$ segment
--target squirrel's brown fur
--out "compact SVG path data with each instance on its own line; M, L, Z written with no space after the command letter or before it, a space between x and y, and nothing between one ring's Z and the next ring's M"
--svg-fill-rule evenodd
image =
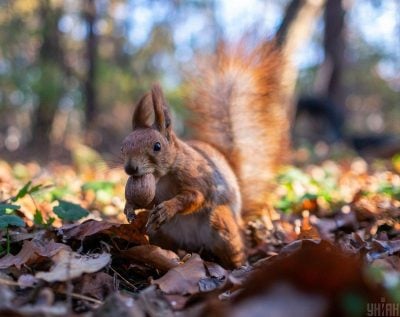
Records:
M184 142L177 137L172 129L169 110L161 89L158 85L153 86L152 91L142 98L136 108L133 118L133 132L126 137L122 148L126 172L133 177L141 177L150 173L155 176L156 192L154 200L145 208L151 210L148 225L149 242L168 248L197 252L204 251L217 257L224 266L229 268L241 266L245 259L244 245L241 236L242 209L247 215L259 213L268 204L267 197L273 170L285 154L287 123L285 106L280 103L281 82L279 74L280 54L270 46L264 46L249 53L241 45L235 50L221 48L216 56L199 65L199 73L191 88L192 93L189 105L196 115L195 121L199 124L193 126L198 141ZM131 200L127 202L125 212L129 218L137 207Z
M221 45L216 55L204 57L197 63L197 73L191 76L190 95L188 105L194 114L193 118L190 122L194 132L194 138L210 144L219 150L227 159L234 170L239 181L243 204L242 215L246 218L256 217L265 214L265 209L268 205L268 195L271 190L271 179L278 166L286 161L289 156L288 143L289 120L286 106L281 95L282 91L281 71L284 59L280 53L270 42L252 50L246 49L246 45L242 43L234 47Z

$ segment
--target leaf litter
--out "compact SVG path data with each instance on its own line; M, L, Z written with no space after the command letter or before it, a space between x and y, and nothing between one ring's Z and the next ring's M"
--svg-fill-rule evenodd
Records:
M308 165L301 168L289 167L278 175L270 219L258 219L248 223L245 234L248 247L248 263L237 270L226 270L218 264L205 259L202 254L187 254L182 250L176 253L150 244L144 228L147 218L147 212L141 212L133 223L127 224L123 215L123 193L126 177L121 170L112 169L100 172L89 167L77 168L55 164L43 168L35 163L10 165L1 161L0 192L0 217L7 217L1 220L0 279L0 316L7 316L120 316L294 316L367 316L369 305L382 303L395 304L400 302L400 177L397 165L384 165L373 169L361 159L339 163L328 161L318 165Z

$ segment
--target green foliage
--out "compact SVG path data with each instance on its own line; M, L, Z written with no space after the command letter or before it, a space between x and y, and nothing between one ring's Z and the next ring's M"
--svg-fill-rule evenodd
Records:
M9 227L10 226L14 226L21 227L25 226L25 224L23 220L18 216L14 215L1 215L0 218L0 229L4 229Z
M362 316L366 306L367 302L366 303L366 298L359 293L355 292L345 292L341 297L341 305L343 308L343 310L347 312L348 316Z
M96 194L96 199L101 202L106 203L110 200L114 193L114 190L115 184L111 182L107 181L91 181L93 182L88 182L83 185L82 187L82 191L84 192L88 191L92 191Z
M76 204L62 200L58 200L59 204L59 205L53 208L54 213L61 219L67 221L76 221L82 218L87 216L89 213L87 210Z
M38 210L36 208L34 215L33 220L35 224L35 225L39 225L39 226L44 224L45 223L42 213Z
M29 178L29 172L27 168L24 164L18 163L13 166L13 176L17 179L18 179L22 180L27 178L28 176Z
M400 153L395 155L394 155L392 159L392 163L395 170L400 173Z
M3 215L7 213L7 211L12 210L17 210L21 207L20 206L11 204L2 204L4 203L0 204L0 215Z
M61 199L67 195L71 193L71 191L69 187L67 186L59 186L54 188L49 192L50 198L50 200L53 201Z
M400 187L398 186L393 186L389 184L382 184L379 186L378 193L382 193L387 195L395 199L400 200Z
M93 181L91 182L86 182L82 187L82 189L83 191L92 190L96 192L99 191L104 191L111 192L114 187L114 183L107 181Z
M395 271L386 271L384 267L380 265L373 265L366 270L367 275L373 280L378 283L383 284L392 298L394 302L399 303L400 301L400 273Z
M98 168L100 169L105 167L106 165L100 154L92 148L89 147L82 144L76 144L73 148L71 152L74 165L78 168L78 170L82 171L90 167Z
M18 216L13 214L15 210L19 210L20 206L11 204L0 204L0 229L5 229L9 227L10 226L18 226L20 227L25 225L22 219Z
M6 250L4 250L2 245L0 245L0 255L4 254L5 253L9 254L10 252L10 241L9 232L8 230L10 226L14 226L21 227L25 226L23 219L13 213L21 207L17 205L1 203L0 206L0 230L5 229L6 229Z
M21 188L15 197L10 200L14 201L14 202L26 196L26 195L30 195L34 193L39 191L44 186L40 184L35 186L32 186L32 182L30 181L24 185L23 188Z
M333 204L339 201L337 193L337 178L327 169L319 169L317 176L310 175L295 167L290 167L280 173L277 178L278 183L282 190L281 189L282 194L275 205L276 208L286 213L290 213L305 200L314 200L318 199L323 201L328 204Z
M52 217L49 217L46 221L44 218L40 210L36 209L34 215L33 220L35 225L46 228L51 227L54 222L56 218Z
M50 194L51 200L58 200L59 204L58 206L54 207L53 212L61 219L67 221L73 221L78 220L88 215L89 211L76 204L60 199L68 191L65 186L61 188L55 188ZM0 229L7 228L10 226L25 226L23 219L13 213L14 211L19 209L21 206L8 203L0 203ZM33 186L31 181L28 181L18 192L15 197L10 198L9 201L15 202L27 196L37 192L45 186L41 184ZM40 227L48 228L54 223L55 219L54 217L44 218L42 213L40 210L36 209L33 216L33 220L34 224ZM113 183L108 182L94 182L86 184L86 188L93 188L97 190L112 190Z

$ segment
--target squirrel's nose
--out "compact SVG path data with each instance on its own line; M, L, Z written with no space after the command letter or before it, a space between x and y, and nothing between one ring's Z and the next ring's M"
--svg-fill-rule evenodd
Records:
M138 166L131 163L127 163L124 167L125 172L129 175L134 175L138 173L139 169L139 167Z

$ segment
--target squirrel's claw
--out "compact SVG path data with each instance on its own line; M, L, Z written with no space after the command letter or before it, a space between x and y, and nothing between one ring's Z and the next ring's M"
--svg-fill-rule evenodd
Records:
M129 223L136 219L136 215L135 210L136 208L131 204L127 202L124 208L124 213L126 216Z
M153 231L157 230L166 222L172 217L172 213L169 207L164 203L161 203L155 207L151 212L148 220L146 225L146 229L149 231Z

